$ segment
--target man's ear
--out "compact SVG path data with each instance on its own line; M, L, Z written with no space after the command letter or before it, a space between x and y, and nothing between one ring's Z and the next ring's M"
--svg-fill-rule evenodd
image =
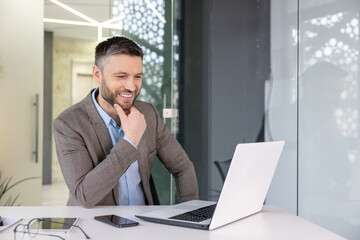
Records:
M93 77L98 84L100 84L101 80L101 72L99 68L95 65L93 67Z

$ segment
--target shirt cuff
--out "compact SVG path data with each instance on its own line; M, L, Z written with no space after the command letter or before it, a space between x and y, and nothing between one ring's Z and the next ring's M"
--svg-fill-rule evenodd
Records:
M131 140L125 136L122 138L124 139L130 143L133 147L137 149L137 147L133 144Z

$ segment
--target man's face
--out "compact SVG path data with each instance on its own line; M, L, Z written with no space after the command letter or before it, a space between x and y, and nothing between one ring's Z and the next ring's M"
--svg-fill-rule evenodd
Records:
M122 107L124 111L129 110L132 106L134 102L140 91L142 82L142 61L141 57L133 56L122 54L114 55L108 57L105 63L102 71L99 70L99 77L95 78L99 85L99 92L102 98L108 103L112 106L116 103Z

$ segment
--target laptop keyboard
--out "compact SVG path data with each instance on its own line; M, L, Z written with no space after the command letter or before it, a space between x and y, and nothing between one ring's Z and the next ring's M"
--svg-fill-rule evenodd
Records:
M209 219L213 216L216 205L216 204L197 209L184 213L171 217L168 219L173 219L186 221L195 222L200 222Z

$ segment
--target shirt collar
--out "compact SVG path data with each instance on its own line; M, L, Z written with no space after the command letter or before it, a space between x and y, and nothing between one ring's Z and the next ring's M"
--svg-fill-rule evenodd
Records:
M97 87L92 93L92 99L97 110L99 114L103 120L107 127L109 127L111 125L118 128L115 121L102 109L96 100L96 96L99 94L99 90Z

